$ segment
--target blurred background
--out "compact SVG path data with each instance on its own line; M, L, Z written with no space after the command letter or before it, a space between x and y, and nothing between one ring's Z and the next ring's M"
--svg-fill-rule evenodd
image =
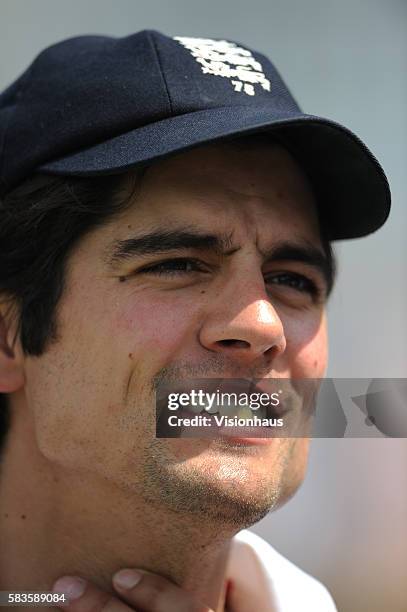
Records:
M122 36L144 28L158 29L167 34L231 39L270 55L305 112L334 118L356 132L375 153L388 175L393 195L393 209L388 223L377 233L367 238L338 243L339 279L329 306L331 355L328 376L355 378L407 378L407 0L283 0L218 0L206 3L187 0L0 0L0 90L10 83L46 45L74 35L96 33ZM340 612L407 612L407 445L405 439L359 439L323 439L313 441L308 475L302 488L287 505L252 528L288 558L326 584L334 596Z

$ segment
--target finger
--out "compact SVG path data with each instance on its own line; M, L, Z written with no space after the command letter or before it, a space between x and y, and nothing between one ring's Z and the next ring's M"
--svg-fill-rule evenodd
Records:
M138 606L147 612L213 612L210 608L198 601L193 594L179 587L163 577L143 570L124 569L116 573L113 577L113 585L122 598L133 607Z
M56 581L53 587L53 593L65 594L65 602L53 602L54 605L70 612L135 612L135 609L128 606L117 597L104 591L93 584L81 578L74 576L64 576Z

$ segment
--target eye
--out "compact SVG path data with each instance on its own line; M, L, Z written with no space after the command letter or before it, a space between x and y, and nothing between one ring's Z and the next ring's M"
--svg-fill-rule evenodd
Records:
M138 273L145 273L159 275L157 276L163 275L167 276L184 275L193 272L199 272L206 271L202 264L199 260L188 258L177 258L159 262L155 264L142 268Z
M313 297L317 297L320 295L321 291L315 282L303 275L292 272L286 272L284 273L280 273L265 279L267 284L272 284L287 287L301 293L307 293Z

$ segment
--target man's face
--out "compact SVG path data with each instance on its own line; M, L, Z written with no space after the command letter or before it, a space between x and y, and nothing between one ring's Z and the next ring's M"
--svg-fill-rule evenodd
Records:
M85 472L135 496L159 507L205 515L240 528L250 524L291 496L303 479L307 452L307 440L283 438L264 445L234 445L219 439L155 439L154 381L178 378L217 378L322 377L326 367L325 277L321 268L311 261L303 261L301 253L313 248L323 253L313 195L304 174L287 152L278 146L258 145L245 150L226 145L213 145L175 156L152 166L145 174L132 204L121 216L85 236L68 260L65 291L58 309L59 337L41 357L26 358L26 401L35 418L36 436L41 453L58 468L74 476ZM184 233L218 237L226 254L214 247L215 239L192 239ZM156 233L165 233L157 243Z

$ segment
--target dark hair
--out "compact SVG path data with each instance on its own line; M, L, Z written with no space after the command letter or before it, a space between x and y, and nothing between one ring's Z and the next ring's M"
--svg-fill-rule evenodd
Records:
M66 264L72 250L85 234L117 216L133 204L135 194L147 166L125 174L87 178L79 177L55 177L37 174L7 194L0 202L0 302L10 302L10 313L17 323L14 341L19 336L24 354L38 356L44 353L49 344L58 340L57 317L57 307L63 293ZM0 394L0 450L5 441L10 416L6 394ZM322 228L322 240L331 273L332 284L335 271L335 261L330 241ZM237 145L249 144L260 138L256 135L234 140Z

